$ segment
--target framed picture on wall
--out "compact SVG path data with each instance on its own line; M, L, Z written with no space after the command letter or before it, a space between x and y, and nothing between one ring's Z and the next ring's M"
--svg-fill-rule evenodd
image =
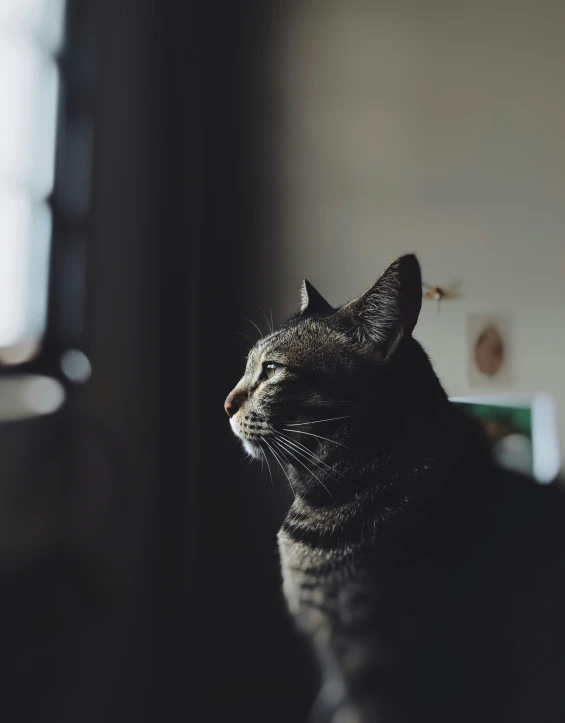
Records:
M466 333L467 341L467 373L469 385L474 388L509 388L513 382L512 325L511 319L508 315L498 314L471 313L467 315Z

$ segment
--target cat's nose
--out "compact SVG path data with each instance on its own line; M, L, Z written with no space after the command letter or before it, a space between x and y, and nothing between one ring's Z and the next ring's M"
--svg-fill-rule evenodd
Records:
M237 412L237 405L233 403L232 397L228 397L224 403L224 407L226 412L230 418Z
M243 395L238 393L231 393L227 398L224 404L224 407L226 412L230 418L235 415L242 405L243 401Z

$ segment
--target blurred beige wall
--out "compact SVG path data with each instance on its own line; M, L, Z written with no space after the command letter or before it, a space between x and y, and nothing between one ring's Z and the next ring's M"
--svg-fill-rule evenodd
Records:
M471 312L509 313L513 322L512 348L513 382L508 391L553 393L558 401L562 447L565 451L565 146L565 2L384 2L356 0L314 0L287 5L274 48L278 105L276 126L278 219L276 283L281 314L296 308L300 278L307 277L336 305L360 293L399 254L415 251L421 260L425 280L436 286L459 281L462 299L444 302L439 315L434 302L425 302L416 337L425 345L450 395L478 393L467 381L466 315Z

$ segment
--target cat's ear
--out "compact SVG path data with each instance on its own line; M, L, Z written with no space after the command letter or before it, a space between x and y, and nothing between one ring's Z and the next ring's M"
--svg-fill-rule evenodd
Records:
M306 279L302 282L301 291L301 299L300 314L316 314L329 313L335 310L331 306Z
M391 264L370 289L356 299L343 306L337 314L354 332L360 344L378 347L386 356L394 350L403 336L411 335L418 319L422 302L422 286L420 266L415 255L411 254L400 257Z

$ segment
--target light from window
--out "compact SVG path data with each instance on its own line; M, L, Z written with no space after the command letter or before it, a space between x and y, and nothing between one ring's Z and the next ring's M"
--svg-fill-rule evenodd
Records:
M45 330L47 304L48 270L51 239L51 213L46 201L53 190L59 78L56 56L62 41L65 0L0 0L0 350L15 347L32 349L37 346Z

